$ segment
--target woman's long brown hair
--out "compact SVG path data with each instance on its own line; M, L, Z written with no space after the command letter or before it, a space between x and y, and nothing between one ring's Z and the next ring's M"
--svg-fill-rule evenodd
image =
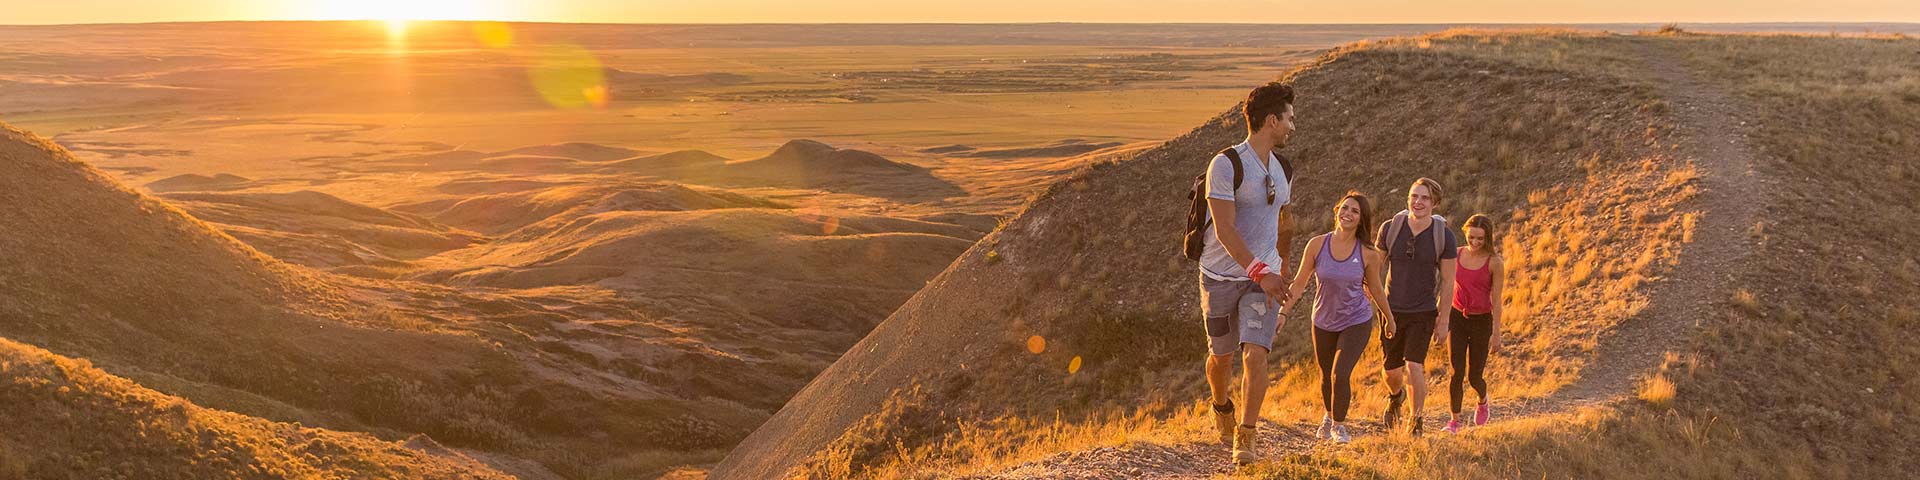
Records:
M1363 245L1370 249L1376 248L1373 242L1373 211L1371 198L1366 195L1357 191L1349 190L1334 206L1336 229L1338 224L1339 206L1349 199L1355 200L1359 209L1359 215L1358 224L1355 228L1356 239Z

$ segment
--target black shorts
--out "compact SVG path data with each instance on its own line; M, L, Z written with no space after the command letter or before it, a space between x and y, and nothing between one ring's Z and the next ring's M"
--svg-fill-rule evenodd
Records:
M1391 338L1382 338L1384 362L1386 370L1398 369L1409 363L1418 363L1424 365L1431 344L1437 318L1439 311L1415 312L1405 312L1395 311L1396 329ZM1386 332L1382 329L1383 337Z

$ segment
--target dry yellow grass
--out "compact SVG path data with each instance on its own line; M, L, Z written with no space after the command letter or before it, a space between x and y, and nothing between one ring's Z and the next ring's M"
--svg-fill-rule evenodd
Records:
M1920 412L1920 394L1892 370L1920 359L1920 350L1898 332L1916 318L1910 306L1875 299L1915 297L1915 260L1903 253L1869 254L1886 240L1920 235L1911 222L1913 198L1920 198L1920 183L1910 174L1910 159L1920 155L1920 142L1903 133L1920 129L1920 68L1910 61L1920 41L1891 37L1837 38L1785 35L1699 35L1665 31L1660 46L1683 50L1698 71L1751 103L1756 140L1766 153L1755 166L1780 182L1765 184L1773 211L1748 231L1760 244L1757 261L1724 296L1726 309L1700 319L1706 330L1688 342L1688 353L1672 355L1633 392L1640 401L1485 428L1468 437L1420 442L1361 443L1355 463L1378 467L1368 473L1390 478L1727 478L1761 475L1771 478L1887 478L1916 470L1913 446L1920 433L1896 420ZM1688 229L1699 220L1689 215L1681 220Z
M1608 39L1600 36L1455 33L1353 48L1391 48L1505 59L1560 71L1615 76L1633 84L1636 44L1686 52L1698 77L1711 78L1750 103L1762 157L1754 162L1768 179L1769 215L1749 230L1761 249L1729 290L1707 294L1726 308L1698 319L1705 328L1623 394L1626 400L1556 414L1505 420L1460 437L1366 437L1340 455L1286 456L1238 473L1251 478L1726 478L1761 474L1775 478L1882 478L1916 470L1916 431L1897 420L1920 413L1920 393L1895 370L1920 359L1920 351L1899 331L1920 316L1912 307L1884 299L1919 297L1920 261L1877 247L1920 235L1910 221L1920 185L1906 159L1920 157L1920 110L1920 73L1909 59L1920 43L1900 38L1819 38L1788 36L1705 36L1669 30L1657 36ZM1729 248L1694 243L1703 213L1678 208L1698 191L1699 171L1656 154L1580 161L1584 186L1535 188L1471 201L1515 205L1511 234L1503 241L1511 265L1525 265L1509 289L1510 336L1529 343L1495 364L1500 395L1544 395L1577 371L1582 354L1600 334L1646 305L1642 285L1661 276L1680 248ZM1268 417L1284 422L1314 418L1313 371L1297 366L1279 369ZM1134 440L1183 431L1192 442L1206 432L1198 414L1174 413L1159 432L1128 430ZM1635 111L1658 116L1675 108L1661 99L1628 98ZM1653 124L1636 139L1655 153L1667 150L1661 125ZM1493 143L1488 159L1522 158L1511 144ZM952 462L969 452L950 451L917 459ZM942 466L927 473L975 471L964 466ZM1355 411L1379 411L1363 394ZM881 476L921 471L890 466ZM1098 419L1089 419L1079 429L1098 430ZM1554 345L1553 352L1528 353L1539 345ZM1834 170L1834 159L1844 159L1850 168ZM1045 442L1025 443L1045 451Z
M95 368L90 361L59 356L38 348L0 338L0 406L7 407L0 419L0 478L355 478L504 479L512 477L461 457L437 457L426 450L440 447L429 442L410 448L364 434L334 432L203 408L177 397L161 394Z
M1675 387L1671 381L1662 376L1656 376L1643 384L1638 394L1638 398L1651 404L1663 407L1668 405L1673 401L1675 394Z
M153 387L208 407L283 422L299 421L338 430L422 433L454 447L487 449L549 464L571 477L628 476L664 469L664 464L641 464L662 449L682 453L673 463L710 462L754 420L739 409L706 407L704 417L690 417L690 407L619 399L621 392L586 392L559 377L535 374L508 349L531 354L539 345L490 342L437 314L429 325L411 311L392 316L389 303L369 301L364 281L316 273L272 259L164 202L125 187L42 138L0 124L0 201L10 214L1 218L0 269L15 273L0 301L0 336L82 356ZM466 308L505 310L484 292L438 290L415 284L397 284L380 291L387 295L435 297ZM556 364L598 377L607 373L594 364L557 362L539 367L551 374ZM679 369L699 368L691 358L674 358ZM607 438L647 439L648 444Z
M1660 276L1691 227L1680 207L1695 194L1691 166L1674 161L1651 144L1667 127L1650 93L1604 71L1552 68L1547 62L1515 61L1502 55L1560 45L1577 57L1605 40L1578 35L1537 40L1518 33L1485 37L1459 33L1428 38L1424 49L1415 42L1386 41L1344 47L1294 78L1321 95L1303 97L1302 111L1329 112L1302 120L1302 134L1292 152L1314 176L1296 194L1304 233L1326 229L1320 192L1361 185L1383 199L1382 213L1397 210L1406 178L1386 177L1374 162L1411 161L1441 174L1455 200L1441 205L1441 213L1458 218L1479 210L1506 220L1501 239L1513 269L1508 286L1507 350L1489 373L1499 399L1537 398L1552 394L1578 376L1600 335L1646 306L1637 284ZM1120 317L1130 327L1113 331L1106 322L1068 330L1055 320L1020 325L1002 335L1007 346L1019 346L1036 331L1049 340L1044 364L1090 350L1132 346L1126 362L1093 356L1094 381L1020 390L1018 404L1046 404L1031 394L1082 393L1089 385L1131 385L1138 377L1150 395L1134 390L1112 391L1121 398L1065 399L1070 415L1000 415L997 422L969 421L967 409L1006 409L1005 405L959 406L934 396L925 416L998 431L968 434L995 442L957 442L954 428L934 429L872 415L809 462L808 476L832 477L844 474L887 477L990 471L998 466L1060 452L1057 445L1113 443L1195 435L1204 417L1183 407L1151 413L1166 420L1147 430L1103 424L1111 418L1134 418L1148 398L1196 398L1201 391L1197 360L1134 347L1143 339L1191 336L1190 310ZM1274 349L1276 385L1270 390L1266 418L1286 424L1318 418L1317 375L1302 339L1308 320L1304 309L1287 325ZM1063 288L1069 305L1113 307L1111 299L1179 306L1188 281L1169 281L1148 286L1098 273L1102 265L1076 262L1064 267L1104 281L1072 281L1059 270L1035 278L1022 299ZM1151 251L1115 239L1117 251L1086 244L1133 234L1124 229L1103 234L1062 233L1058 245L1134 253L1104 256L1107 263ZM1365 366L1356 381L1355 413L1363 419L1384 407L1376 369ZM1051 197L1102 192L1096 181L1075 179L1056 187L1032 207L1043 209ZM974 380L968 398L999 398L1000 380ZM1321 76L1364 78L1358 87L1320 89ZM1431 362L1436 392L1443 392L1444 360ZM1380 137L1392 131L1434 129L1409 140ZM1017 248L1000 242L992 251L1018 263ZM1057 425L1037 418L1071 425L1019 432L1020 425ZM1006 314L1033 316L1018 299ZM1379 365L1377 349L1369 349L1361 364ZM1175 262L1167 265L1187 278L1192 265ZM1625 58L1625 54L1608 49L1590 55ZM1436 395L1428 408L1442 410L1445 397ZM1487 122L1503 126L1490 133L1476 129ZM1139 293L1103 296L1111 288ZM1130 161L1106 168L1127 172ZM1501 48L1480 50L1464 45L1493 45ZM1097 169L1085 178L1107 178ZM1144 355L1167 359L1142 363Z
M1920 87L1920 65L1913 62L1920 40L1891 36L1852 37L1771 35L1767 36L1694 36L1677 38L1694 66L1754 105L1754 139L1768 154L1755 165L1780 181L1763 187L1773 196L1766 222L1751 229L1766 261L1742 278L1743 288L1731 294L1730 311L1711 325L1700 343L1701 370L1692 386L1680 381L1682 412L1721 418L1720 427L1742 433L1751 449L1784 455L1774 468L1788 472L1809 472L1825 478L1898 476L1920 469L1914 446L1920 442L1920 431L1894 420L1920 414L1920 392L1912 382L1899 381L1898 367L1920 360L1920 348L1906 339L1913 307L1897 300L1920 297L1920 284L1911 281L1913 258L1898 242L1920 234L1912 222L1914 199L1920 197L1920 179L1913 176L1913 161L1920 153Z
M1509 178L1542 158L1509 161L1510 167L1447 168L1450 196L1475 198L1476 210L1461 208L1459 200L1440 206L1443 213L1463 218L1469 212L1506 213L1498 237L1510 269L1506 290L1507 351L1491 364L1488 376L1501 399L1546 397L1573 380L1589 357L1598 336L1643 309L1648 299L1637 287L1647 278L1658 277L1678 250L1694 227L1682 206L1696 194L1697 170L1660 154L1642 152L1639 157L1594 151L1581 154L1582 173L1568 181L1540 189L1489 178ZM1582 57L1625 59L1621 46L1595 34L1552 31L1499 32L1451 31L1414 40L1378 41L1372 48L1439 52L1564 69L1570 64L1539 61L1551 51ZM1318 373L1309 362L1286 367L1269 394L1273 419L1305 422L1319 418ZM1495 143L1496 156L1515 156L1512 145L1555 145L1555 139L1575 138L1562 144L1596 145L1606 140L1590 131L1562 104L1541 112L1546 127L1531 126L1508 132L1512 139ZM1357 379L1355 412L1375 412L1385 407L1378 375L1367 369ZM1435 348L1429 367L1434 391L1444 393L1445 349ZM1653 101L1642 95L1628 95L1616 100L1638 105ZM1378 365L1378 350L1370 348L1360 365ZM1397 209L1398 197L1388 197L1385 210ZM1654 120L1647 128L1664 130L1663 120ZM1445 403L1429 401L1435 411Z

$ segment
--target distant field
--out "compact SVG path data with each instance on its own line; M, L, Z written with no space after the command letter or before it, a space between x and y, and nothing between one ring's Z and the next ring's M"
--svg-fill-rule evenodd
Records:
M1020 167L1026 160L1070 155L977 159L922 151L955 144L982 149L1035 149L1067 139L1127 144L1165 140L1234 103L1247 89L1340 43L1440 30L1444 25L628 25L416 23L402 37L391 37L383 24L361 22L243 23L0 27L0 119L59 141L85 159L136 185L185 173L308 182L324 178L323 191L385 207L403 199L363 193L392 190L390 179L354 179L312 168L313 160L367 160L452 149L495 150L580 141L657 152L697 148L731 158L750 158L801 137L871 151L898 160L947 169L939 174L964 181L960 169ZM1752 24L1710 26L1710 30L1902 31L1911 25ZM982 206L959 202L939 209L1003 215L1025 191ZM1621 24L1589 27L1629 33L1654 26Z
M324 176L302 161L317 159L360 159L453 149L494 150L567 142L584 142L655 151L700 149L736 159L761 154L798 137L850 145L901 160L939 166L951 158L918 150L958 144L983 149L1036 148L1066 140L1130 143L1161 140L1233 103L1248 88L1338 42L1413 30L1418 27L1353 27L1260 37L1257 46L1236 46L1218 26L1062 27L1025 35L1016 26L969 34L938 26L925 35L870 30L858 41L837 45L831 28L737 27L727 35L689 27L439 24L414 25L405 38L389 38L383 25L359 23L0 27L0 117L61 142L86 159L136 184L187 173L303 180ZM676 35L700 46L673 46ZM749 41L756 35L772 33L767 42Z

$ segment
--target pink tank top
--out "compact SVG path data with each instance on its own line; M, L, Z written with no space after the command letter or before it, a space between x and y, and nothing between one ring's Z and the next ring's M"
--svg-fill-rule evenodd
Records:
M1463 262L1456 262L1455 289L1452 303L1452 307L1468 314L1481 314L1490 313L1492 309L1492 301L1490 297L1491 281L1491 257L1479 269L1468 269Z

